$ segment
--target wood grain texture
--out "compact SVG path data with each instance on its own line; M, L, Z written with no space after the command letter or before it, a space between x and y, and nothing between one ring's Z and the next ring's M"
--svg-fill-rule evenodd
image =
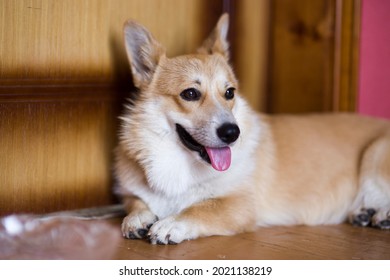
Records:
M359 57L360 21L361 11L360 13L361 4L361 0L337 0L335 10L335 35L334 58L334 63L333 104L332 109L335 111L355 112L357 108Z
M265 98L266 96L268 73L269 27L270 0L237 0L233 2L232 33L231 37L233 54L232 58L237 76L240 82L240 91L247 99L253 108L259 111L265 111L267 106Z
M167 48L169 55L177 55L194 50L207 34L221 13L221 0L191 0L184 1L172 0L134 0L130 1L124 0L111 1L107 0L72 0L62 1L40 0L0 0L0 79L93 79L97 78L111 80L119 69L126 65L126 60L122 36L122 28L125 21L129 19L137 20L149 28L152 32Z
M333 96L332 92L333 76L334 7L333 1L287 0L276 0L272 2L271 37L270 72L270 82L268 102L268 110L273 113L297 113L330 110Z
M0 129L2 136L0 140L0 186L0 213L25 212L41 213L59 210L108 204L112 202L112 185L111 170L112 148L115 142L116 124L115 115L117 111L114 99L109 97L110 91L106 92L96 89L92 92L86 93L87 89L72 89L72 93L66 94L60 89L63 98L51 99L46 95L36 96L19 96L15 99L1 100L0 105ZM76 98L72 99L72 95L83 95L84 99ZM56 87L50 90L56 92Z
M309 227L305 226L259 228L254 232L225 237L221 236L216 236L184 242L176 246L152 246L145 240L131 240L123 239L118 246L115 259L137 259L141 260L160 259L176 260L181 259L214 260L338 260L390 260L390 232L371 228L364 228L354 227L348 224L340 224L342 225ZM112 224L117 225L119 235L120 221L112 221Z

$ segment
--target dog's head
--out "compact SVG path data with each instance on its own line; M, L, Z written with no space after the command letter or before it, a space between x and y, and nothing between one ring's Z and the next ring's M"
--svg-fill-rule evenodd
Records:
M144 27L133 21L126 22L124 29L127 53L130 63L135 86L139 88L143 98L153 98L160 108L159 113L166 114L161 118L166 118L177 134L176 136L186 148L193 152L199 154L201 159L211 164L216 170L221 171L228 169L231 162L231 146L236 142L240 134L240 129L234 115L238 84L233 72L228 62L229 56L228 43L226 39L228 28L228 15L224 14L219 20L215 28L195 54L168 58L165 54L165 50L161 45Z

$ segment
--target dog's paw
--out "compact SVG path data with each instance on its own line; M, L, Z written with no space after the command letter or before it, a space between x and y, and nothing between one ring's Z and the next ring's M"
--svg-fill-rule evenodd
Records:
M357 226L361 226L363 227L371 225L371 221L373 216L374 216L377 211L375 209L371 208L365 209L367 208L361 208L360 210L350 216L350 221L353 225Z
M389 211L382 209L366 208L362 208L357 212L351 215L350 217L350 221L353 225L358 226L370 226L382 229L390 229L390 211Z
M136 213L131 213L125 217L122 223L122 228L121 226L123 237L130 239L140 239L146 237L150 228L159 218L148 210L144 210Z
M371 222L373 227L376 227L380 229L386 229L386 230L390 229L390 211L384 210L380 210L372 217L372 221Z
M184 220L178 220L174 217L169 217L155 223L150 229L148 235L151 243L154 244L164 245L168 244L173 245L180 243L185 240L189 240L198 237L195 228L190 226L188 222Z

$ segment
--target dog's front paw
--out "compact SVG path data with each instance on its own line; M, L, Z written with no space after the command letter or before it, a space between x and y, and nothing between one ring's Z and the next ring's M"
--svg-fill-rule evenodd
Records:
M150 228L159 218L151 212L147 210L143 210L138 212L132 213L125 217L122 223L122 233L125 238L132 239L138 239L146 237Z
M169 217L155 223L150 229L148 235L151 243L154 244L164 245L168 244L172 245L177 244L185 240L193 239L198 237L194 226L191 227L187 221L183 220L178 220L174 217Z

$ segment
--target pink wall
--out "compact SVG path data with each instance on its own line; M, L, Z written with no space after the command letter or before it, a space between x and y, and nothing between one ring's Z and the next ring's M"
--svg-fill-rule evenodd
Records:
M361 114L388 118L390 119L390 0L362 0L361 36L360 51L360 67L359 88L358 111Z

